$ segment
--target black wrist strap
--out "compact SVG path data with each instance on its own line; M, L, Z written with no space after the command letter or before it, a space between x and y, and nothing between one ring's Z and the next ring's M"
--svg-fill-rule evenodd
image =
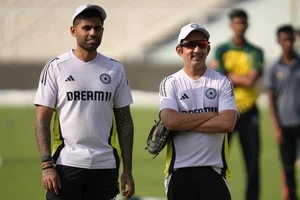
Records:
M52 157L50 156L42 156L41 159L42 162L45 162L52 161Z
M54 165L51 165L47 166L41 169L43 170L50 169L50 168L54 168Z

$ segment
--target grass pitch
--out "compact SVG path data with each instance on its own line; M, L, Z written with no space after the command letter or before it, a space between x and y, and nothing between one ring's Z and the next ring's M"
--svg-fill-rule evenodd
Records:
M0 167L0 199L15 200L19 199L32 200L39 200L44 199L45 190L43 188L41 181L41 168L39 156L34 130L35 112L34 107L16 108L6 108L0 107L0 155L3 161ZM165 150L158 156L154 159L144 148L146 139L155 119L157 119L157 109L141 109L133 108L132 113L135 126L133 173L136 185L136 194L139 196L150 196L163 197L165 196L163 183L164 179L165 155ZM282 199L282 182L280 176L281 172L277 145L274 140L269 118L267 111L262 111L260 120L261 124L261 162L260 166L261 170L261 200L278 200ZM230 149L230 155L229 166L232 172L230 182L233 200L240 200L244 199L245 182L245 171L243 159L237 137L234 137ZM300 183L300 179L297 175L297 182ZM300 191L299 185L297 190ZM299 175L299 169L297 171Z

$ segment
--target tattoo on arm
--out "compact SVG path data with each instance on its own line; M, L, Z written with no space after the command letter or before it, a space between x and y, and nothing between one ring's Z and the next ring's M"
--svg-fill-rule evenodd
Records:
M119 108L115 108L114 111L115 116L119 142L123 157L123 164L124 170L130 170L131 172L132 166L132 157L133 143L134 129L133 122L130 111L130 106L125 106L127 107Z
M36 120L35 127L36 137L40 153L41 156L47 156L51 155L51 142L50 125L50 121L52 120L47 117L41 117Z

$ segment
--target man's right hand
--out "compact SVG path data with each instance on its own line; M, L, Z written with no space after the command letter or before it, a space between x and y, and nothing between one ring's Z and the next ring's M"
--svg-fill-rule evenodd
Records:
M61 185L59 176L56 171L55 168L50 168L42 171L42 178L43 184L45 189L56 194L57 196L58 192L58 188L61 188Z

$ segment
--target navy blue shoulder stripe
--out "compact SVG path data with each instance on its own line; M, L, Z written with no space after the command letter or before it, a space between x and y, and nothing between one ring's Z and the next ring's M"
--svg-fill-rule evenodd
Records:
M51 63L59 58L56 57L48 61L44 67L44 71L43 74L41 81L42 84L46 85L46 79L48 71L48 69Z
M165 84L168 79L168 77L166 77L161 83L160 88L160 92L161 96L162 96L166 97L167 95L166 91Z
M217 71L215 72L219 73L221 76L225 77L223 76L228 77L223 74Z
M231 89L231 97L235 96L234 95L234 88L232 82L229 78L229 77L224 75L220 73L221 75L225 76L225 77L228 81L230 85Z
M110 60L121 64L120 62L114 59L110 58Z

